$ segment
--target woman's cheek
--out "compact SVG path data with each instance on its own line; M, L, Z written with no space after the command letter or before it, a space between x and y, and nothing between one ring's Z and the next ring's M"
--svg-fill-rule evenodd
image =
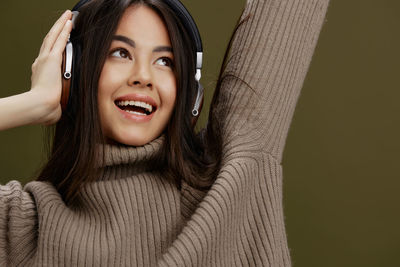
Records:
M168 102L168 105L174 107L176 100L177 88L176 83L176 79L173 75L172 77L168 77L167 82L164 84L166 85L163 91L163 93L165 96L166 102Z
M100 77L100 83L104 84L108 86L114 85L114 87L118 85L120 85L123 80L128 78L130 69L128 65L123 63L114 62L111 60L107 60L103 67Z

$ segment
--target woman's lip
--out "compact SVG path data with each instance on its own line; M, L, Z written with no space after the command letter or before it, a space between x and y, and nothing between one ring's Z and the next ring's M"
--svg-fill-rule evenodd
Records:
M149 115L138 115L127 112L121 109L117 106L115 106L123 117L134 122L147 122L151 120L154 114L154 112L153 112Z
M147 103L153 106L153 108L157 108L157 104L154 99L149 96L145 95L137 94L128 94L115 99L115 102L120 101L138 101Z

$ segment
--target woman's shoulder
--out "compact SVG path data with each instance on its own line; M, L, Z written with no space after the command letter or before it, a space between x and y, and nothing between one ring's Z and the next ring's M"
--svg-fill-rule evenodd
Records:
M60 199L59 194L56 189L52 184L48 182L36 181L31 181L24 185L20 181L12 180L7 183L3 185L0 185L0 208L8 210L13 207L17 207L21 208L24 207L28 209L35 207L41 202L43 202L39 200L45 199L49 200L54 198ZM54 196L50 198L49 196Z
M12 180L7 183L3 185L0 185L0 201L4 203L4 202L8 202L18 198L27 200L31 199L31 197L29 193L25 191L23 185L18 181L16 180Z
M37 248L37 235L39 227L38 210L37 203L34 195L30 188L32 186L38 188L49 188L48 184L41 182L31 182L23 186L20 181L12 180L5 184L0 186L0 265L5 266L11 262L17 262L24 263L23 266L30 259L29 256Z

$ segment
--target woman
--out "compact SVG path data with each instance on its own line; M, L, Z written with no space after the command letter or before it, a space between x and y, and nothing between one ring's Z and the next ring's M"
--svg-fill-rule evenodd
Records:
M53 146L49 160L36 181L28 183L22 190L19 182L13 181L0 188L0 265L73 266L291 266L286 238L282 205L282 169L280 164L285 140L296 102L312 56L327 8L328 0L249 0L234 35L215 92L206 129L195 136L191 111L196 94L193 43L173 13L160 0L130 1L91 0L81 11L76 24L76 35L82 37L82 56L79 82L74 107L62 113L60 108L61 80L59 73L64 48L71 30L70 11L64 14L45 38L38 58L33 67L32 88L28 93L4 99L0 102L0 129L32 123L50 124L57 122Z

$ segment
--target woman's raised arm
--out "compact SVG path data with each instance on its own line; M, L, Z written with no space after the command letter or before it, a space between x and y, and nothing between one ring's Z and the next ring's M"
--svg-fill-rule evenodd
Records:
M230 151L231 148L266 152L281 162L282 154L286 138L297 100L310 64L311 60L325 16L329 0L248 0L246 7L241 17L241 22L233 39L231 49L227 58L225 71L221 74L220 85L216 92L216 99L211 111L221 125L225 152Z
M3 130L29 124L42 124L47 125L57 122L61 116L61 108L60 104L61 92L61 72L62 54L66 45L70 31L72 30L71 15L71 11L66 11L57 21L44 39L39 55L32 66L32 86L30 91L20 94L0 99L0 130Z

